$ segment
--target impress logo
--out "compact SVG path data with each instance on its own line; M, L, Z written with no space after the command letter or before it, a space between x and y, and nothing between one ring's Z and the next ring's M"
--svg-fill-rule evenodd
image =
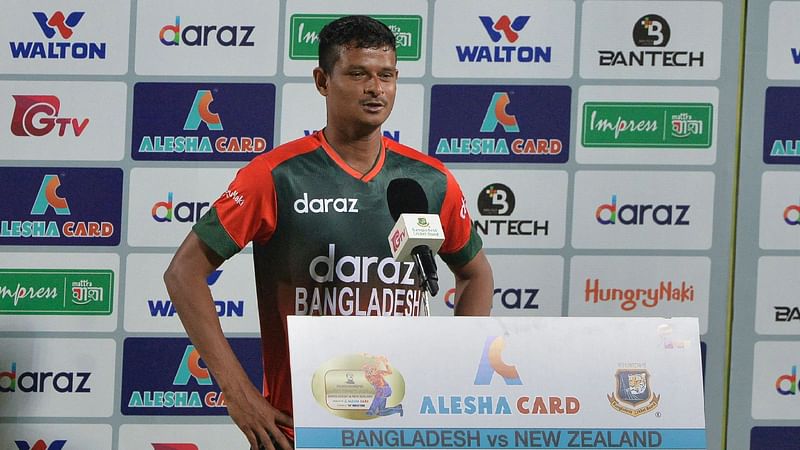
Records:
M290 21L290 31L289 60L305 60L316 61L318 57L319 33L324 26L344 15L320 14L292 14ZM396 53L398 61L419 61L422 55L422 17L414 15L369 15L373 18L382 22L392 31L396 39Z
M571 95L569 87L489 86L434 86L432 92L432 117L429 152L444 161L452 161L543 162L563 162L567 161L569 99ZM459 100L459 107L454 110L452 103L454 98L465 99L469 100ZM539 107L529 107L535 104Z
M644 225L653 224L667 226L687 226L691 224L687 214L692 205L686 204L624 204L617 206L617 194L612 194L611 203L603 204L597 207L595 214L597 222L602 225L614 225L618 223L624 225Z
M247 160L267 150L273 138L274 106L275 89L273 85L240 84L150 83L138 83L134 89L133 159L156 160L192 159L197 160ZM168 109L161 107L166 100L179 108ZM242 105L258 105L244 109Z
M505 40L504 45L489 46L485 45L456 45L455 49L459 62L478 63L550 63L552 58L552 50L550 46L540 47L542 46L508 45L516 44L520 37L520 33L530 21L530 16L519 16L513 19L506 15L502 15L496 20L488 16L478 16L479 20L492 43L500 43Z
M226 415L225 401L220 389L215 383L195 348L185 339L147 338L127 338L124 343L124 351L122 385L122 414L127 415ZM251 381L255 384L261 382L262 376L260 339L231 339L231 345ZM161 371L153 371L153 367L163 367Z
M0 314L36 314L59 315L110 315L113 307L114 272L109 270L53 269L0 269Z
M599 66L654 67L662 68L675 67L703 68L705 63L705 52L701 50L697 51L691 50L657 50L650 49L629 51L613 50L598 50ZM648 14L636 20L633 27L632 36L633 43L636 47L653 48L668 47L671 35L671 29L665 18L654 14Z
M13 95L15 105L11 125L11 130L14 135L26 137L30 136L37 137L48 135L57 128L57 134L60 138L68 134L79 138L90 122L90 118L59 117L61 104L58 97L50 95Z
M583 107L582 146L589 147L691 148L710 148L713 125L713 105L704 103L655 103L633 102L586 102Z
M218 45L224 47L255 47L252 34L256 26L248 25L189 25L181 27L181 16L176 16L174 24L166 25L160 30L159 35L160 42L166 46L201 46Z
M62 450L68 441L64 440L54 440L48 445L44 440L40 439L33 443L33 445L29 444L27 441L17 440L14 441L17 447L17 450Z
M11 200L5 203L3 213L0 217L0 244L95 245L116 245L119 241L119 227L121 212L122 171L117 169L49 168L0 168L0 195Z
M49 16L44 12L33 12L33 17L43 34L49 41L25 41L10 42L11 56L15 59L71 59L75 60L98 59L106 59L107 51L107 42L81 42L70 40L74 37L75 29L84 17L85 12L81 11L70 12L66 14L61 11L56 11Z

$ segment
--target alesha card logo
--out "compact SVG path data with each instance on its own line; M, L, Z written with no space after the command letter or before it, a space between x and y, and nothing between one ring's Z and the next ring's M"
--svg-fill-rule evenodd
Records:
M489 336L484 345L484 349L475 378L474 384L479 385L489 385L495 373L502 377L506 385L522 385L522 382L515 366L506 364L502 358L502 352L505 347L505 342L503 336Z
M315 372L312 381L312 393L317 402L331 414L351 420L367 420L385 416L396 415L402 417L404 413L402 402L405 395L405 382L403 377L391 364L389 358L383 355L360 354L337 357L326 362Z

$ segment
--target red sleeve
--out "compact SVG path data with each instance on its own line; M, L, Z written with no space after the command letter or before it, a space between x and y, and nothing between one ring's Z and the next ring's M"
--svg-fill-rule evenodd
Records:
M251 241L264 244L272 235L277 224L277 201L271 169L266 160L256 159L238 171L236 176L227 189L215 202L213 206L216 210L221 226L241 249Z
M445 169L447 177L447 183L446 192L442 207L439 215L444 229L445 239L439 252L447 254L457 252L463 248L470 241L472 226L472 222L467 209L466 200L460 187L451 172Z

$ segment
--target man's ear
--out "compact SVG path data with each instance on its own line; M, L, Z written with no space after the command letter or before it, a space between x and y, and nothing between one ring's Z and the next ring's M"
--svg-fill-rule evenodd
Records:
M325 72L321 67L317 67L313 70L312 74L314 81L315 86L319 93L324 96L327 96L328 82L328 76Z

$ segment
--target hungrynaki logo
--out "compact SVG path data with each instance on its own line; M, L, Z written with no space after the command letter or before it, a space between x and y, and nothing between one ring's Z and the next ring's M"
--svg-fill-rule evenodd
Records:
M214 300L214 304L219 317L243 317L245 308L245 299L225 299L223 300ZM173 317L177 314L173 304L170 299L148 298L147 302L149 311L151 317ZM211 273L207 279L207 283L209 287L214 285L219 279L223 271L221 270L216 270Z
M199 450L199 448L196 444L190 443L151 443L153 450Z
M24 393L34 393L38 394L47 393L69 394L76 393L92 393L90 384L91 372L55 371L42 372L23 370L18 371L16 362L11 360L10 364L1 364L0 368L5 367L11 368L7 371L0 371L0 400L6 394L19 392Z
M54 440L48 445L45 440L39 439L31 445L27 441L19 440L14 441L17 447L17 450L62 450L68 441L64 440Z
M168 222L191 223L196 222L207 211L210 206L210 202L182 202L174 203L174 196L173 192L168 192L166 201L159 201L152 205L151 212L152 217L156 222L163 223Z
M599 66L656 67L703 67L705 62L705 52L689 50L657 50L653 48L668 47L671 35L670 27L666 19L658 15L648 14L638 19L634 24L632 34L633 44L637 47L649 49L624 51L618 50L598 50Z
M568 158L568 125L570 88L565 86L442 86L433 86L432 95L432 119L429 146L429 153L444 161L450 162L481 161L510 162L565 162Z
M51 95L13 95L15 106L11 123L11 131L15 136L28 137L39 137L48 135L55 131L59 137L69 136L80 137L90 122L90 118L59 117L61 103L58 97Z
M252 35L255 29L253 25L181 25L181 16L176 16L174 24L165 25L159 32L159 38L161 43L166 46L193 46L252 47L256 46Z
M552 58L551 46L542 47L538 46L518 45L520 34L532 21L530 16L518 16L512 19L505 14L495 19L489 16L479 16L478 18L483 27L486 34L494 45L455 45L458 61L473 63L508 63L512 62L527 63L550 63Z
M622 225L647 225L651 224L667 226L687 226L691 224L687 213L692 205L686 204L622 204L618 206L617 195L612 194L610 203L602 204L595 210L595 216L598 223L602 225L614 225L618 223Z
M484 391L482 387L491 385L494 374L499 375L507 386L519 386L523 384L517 368L504 362L502 355L506 342L504 336L488 336L483 345L483 351L479 360L474 382L477 391L464 395L423 395L419 415L509 415L513 414L526 415L574 415L580 411L580 400L573 396L532 396L526 395L510 398L506 395L494 395L490 392Z
M319 33L324 26L343 16L328 14L292 14L290 21L290 30L289 60L318 60ZM385 24L395 36L397 61L417 61L421 59L422 53L422 17L415 15L369 15L371 17Z
M32 13L34 21L47 41L15 41L10 42L11 57L15 59L67 59L71 60L106 59L107 51L107 42L81 42L76 34L76 29L84 17L85 11L74 11L65 13L61 11L56 11L49 15L44 12L37 11Z
M185 339L153 338L127 338L124 343L122 387L122 415L227 415L225 400L220 389L214 381L194 346ZM255 384L260 383L262 378L260 343L259 339L238 338L229 340L233 349L251 381Z
M651 287L639 288L624 287L606 284L598 278L588 278L585 280L584 299L585 303L618 303L621 310L626 311L634 311L640 306L646 308L654 308L664 303L693 303L695 299L695 286L685 281L664 280Z
M516 201L516 196L510 187L501 183L493 183L483 188L479 194L477 200L478 211L481 216L498 217L489 219L479 218L473 219L473 223L477 232L485 236L491 235L500 236L549 236L549 220L538 221L534 219L510 218L515 209Z
M235 160L248 160L267 150L273 139L274 105L275 90L272 84L219 84L205 85L197 83L137 83L134 90L133 159L154 160L172 160L177 159L210 160L224 159ZM163 108L164 102L173 104L177 108Z
M9 202L0 219L0 242L8 244L23 243L102 245L116 245L119 241L119 232L122 174L120 169L14 169L0 170L0 193L13 194L13 201ZM39 185L34 188L34 181Z
M616 371L615 376L616 387L615 391L607 396L612 408L622 413L635 417L651 412L657 408L660 400L660 395L655 394L651 389L650 380L651 377L644 364L638 363L624 364L626 366Z

